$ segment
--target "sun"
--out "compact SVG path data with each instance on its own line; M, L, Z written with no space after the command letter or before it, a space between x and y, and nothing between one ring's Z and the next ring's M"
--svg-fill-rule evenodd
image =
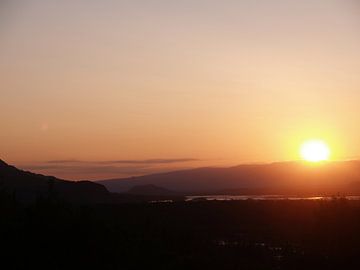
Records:
M301 157L306 161L311 162L318 162L325 161L329 160L330 154L331 152L329 147L324 141L320 140L310 140L303 143L300 150Z

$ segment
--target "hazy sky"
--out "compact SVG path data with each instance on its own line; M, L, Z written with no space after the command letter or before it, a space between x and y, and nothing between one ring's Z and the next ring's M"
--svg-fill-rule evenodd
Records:
M0 124L0 158L24 168L72 179L113 177L179 168L213 165L229 165L252 162L265 162L298 159L298 148L302 141L311 138L322 138L331 145L334 160L360 157L360 2L356 0L224 0L218 1L206 0L141 0L0 0Z

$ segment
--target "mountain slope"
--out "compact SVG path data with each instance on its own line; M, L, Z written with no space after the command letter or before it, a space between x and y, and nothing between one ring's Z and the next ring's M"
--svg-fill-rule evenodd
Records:
M36 174L20 170L0 160L0 189L13 193L19 201L33 201L37 198L51 196L69 201L84 202L97 202L104 201L110 194L103 185L87 181L74 182L58 179L54 177Z
M104 185L112 192L126 192L135 186L148 185L153 185L178 192L197 193L216 193L224 190L241 189L252 189L291 190L321 190L326 188L326 190L345 190L350 183L360 182L360 161L346 161L342 162L331 162L319 164L311 164L300 162L290 162L266 164L244 165L228 168L204 168L149 175L122 179L103 180L98 182Z

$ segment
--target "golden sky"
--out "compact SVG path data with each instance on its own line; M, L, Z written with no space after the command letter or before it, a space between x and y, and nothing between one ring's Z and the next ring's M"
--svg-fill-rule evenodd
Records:
M74 0L70 1L42 0L2 0L0 4L0 74L1 78L0 119L0 158L26 169L70 179L96 179L141 174L163 170L214 165L228 166L243 163L281 161L298 159L298 148L304 140L314 138L324 139L331 146L333 159L347 159L358 158L360 154L360 4L355 0L311 0L295 1L285 0L239 1L185 0L181 1L163 0Z

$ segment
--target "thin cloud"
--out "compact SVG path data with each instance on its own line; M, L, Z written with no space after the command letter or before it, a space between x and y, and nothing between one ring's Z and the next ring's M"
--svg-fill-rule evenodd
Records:
M50 164L60 164L75 163L80 163L82 162L74 159L69 159L67 160L54 160L46 161L43 163Z
M188 158L183 158L181 159L157 159L139 160L121 160L109 161L101 162L101 164L167 164L174 163L187 162L198 161L198 159Z
M22 169L32 171L44 171L62 173L72 174L76 175L81 174L113 174L126 175L130 175L134 174L135 175L152 172L151 168L144 166L115 166L79 166L57 165L29 165L25 166L21 166Z
M99 161L83 161L74 159L62 160L52 160L44 162L46 164L74 164L78 163L94 164L105 165L110 164L108 165L115 164L145 164L149 165L164 164L180 163L184 162L188 162L199 161L199 159L189 158L179 158L177 159L157 159L135 160L121 160Z
M179 164L185 164L180 168L187 168L190 166L186 166L187 162L198 161L200 159L188 158L178 158L174 159L170 158L164 158L162 159L127 160L92 161L88 161L72 159L52 160L30 164L25 164L18 166L22 169L48 175L54 175L63 179L73 179L77 180L82 179L90 179L94 180L103 179L122 178L126 177L143 175L167 171L179 168Z

